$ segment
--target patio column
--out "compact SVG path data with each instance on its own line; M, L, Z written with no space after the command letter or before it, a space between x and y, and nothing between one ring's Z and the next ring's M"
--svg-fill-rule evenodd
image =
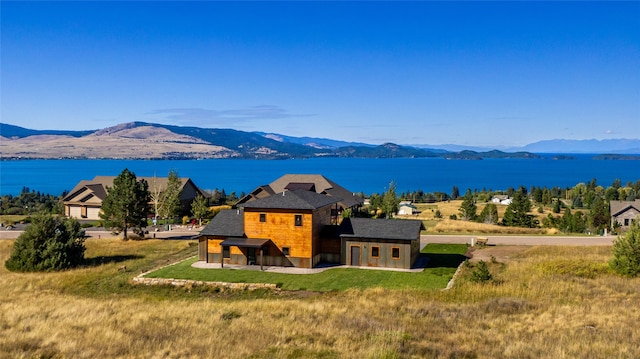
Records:
M263 268L263 247L260 247L260 269L262 272Z

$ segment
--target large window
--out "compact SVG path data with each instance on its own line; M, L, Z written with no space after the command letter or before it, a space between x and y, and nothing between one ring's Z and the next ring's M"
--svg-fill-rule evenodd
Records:
M400 257L400 248L398 247L392 247L391 250L392 258L395 259L399 259Z
M266 222L266 213L260 213L260 222Z
M372 246L371 249L371 257L376 258L378 258L380 253L380 247L378 246Z
M296 216L295 214L295 226L302 226L302 215L297 214Z

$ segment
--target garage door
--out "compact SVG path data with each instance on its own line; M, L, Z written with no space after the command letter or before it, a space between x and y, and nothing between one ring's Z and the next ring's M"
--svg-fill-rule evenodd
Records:
M100 208L94 207L88 207L87 210L87 219L95 220L99 220L100 219L99 215L100 211Z
M81 207L74 206L70 206L72 207L69 207L69 217L80 219L81 217Z

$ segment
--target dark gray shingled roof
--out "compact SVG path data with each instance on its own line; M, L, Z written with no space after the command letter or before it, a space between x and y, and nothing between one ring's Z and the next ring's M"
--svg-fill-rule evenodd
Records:
M372 219L365 218L347 218L340 224L340 233L341 237L348 237L368 239L387 239L394 240L398 239L409 240L418 240L420 231L423 227L422 221L416 220Z
M260 186L250 193L238 201L237 205L249 202L255 199L282 192L286 190L302 189L306 189L338 198L340 198L340 205L345 208L349 208L355 206L362 205L363 199L355 195L351 192L332 181L321 175L315 174L287 174L266 185Z
M244 237L244 214L242 210L230 209L228 210L221 210L200 233L201 236L217 236L240 237Z
M333 204L337 203L342 199L334 197L303 190L294 190L292 191L286 191L267 197L255 200L239 205L239 207L257 209L288 209L311 210L318 209Z

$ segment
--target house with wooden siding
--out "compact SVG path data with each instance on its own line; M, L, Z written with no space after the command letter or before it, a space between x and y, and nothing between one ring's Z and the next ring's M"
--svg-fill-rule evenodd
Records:
M397 268L411 268L419 254L421 222L412 220L384 220L353 218L344 220L341 224L335 214L344 203L342 198L324 193L318 193L316 188L308 182L295 182L290 185L283 185L283 192L268 194L258 191L264 196L240 203L237 209L221 211L199 234L199 259L210 263L270 266L289 266L312 268L324 263Z
M107 194L107 187L112 187L115 176L97 176L92 180L82 180L63 198L63 202L66 216L78 219L87 220L99 220L102 202ZM180 178L182 186L180 196L181 205L184 211L190 210L190 205L197 195L208 196L204 191L197 187L191 179L187 178ZM149 190L161 192L167 188L168 177L137 177L138 181L145 179L149 185Z
M616 223L619 223L621 231L626 231L634 220L636 221L640 221L640 199L637 199L633 201L616 201L614 200L610 201L611 224L614 228Z

